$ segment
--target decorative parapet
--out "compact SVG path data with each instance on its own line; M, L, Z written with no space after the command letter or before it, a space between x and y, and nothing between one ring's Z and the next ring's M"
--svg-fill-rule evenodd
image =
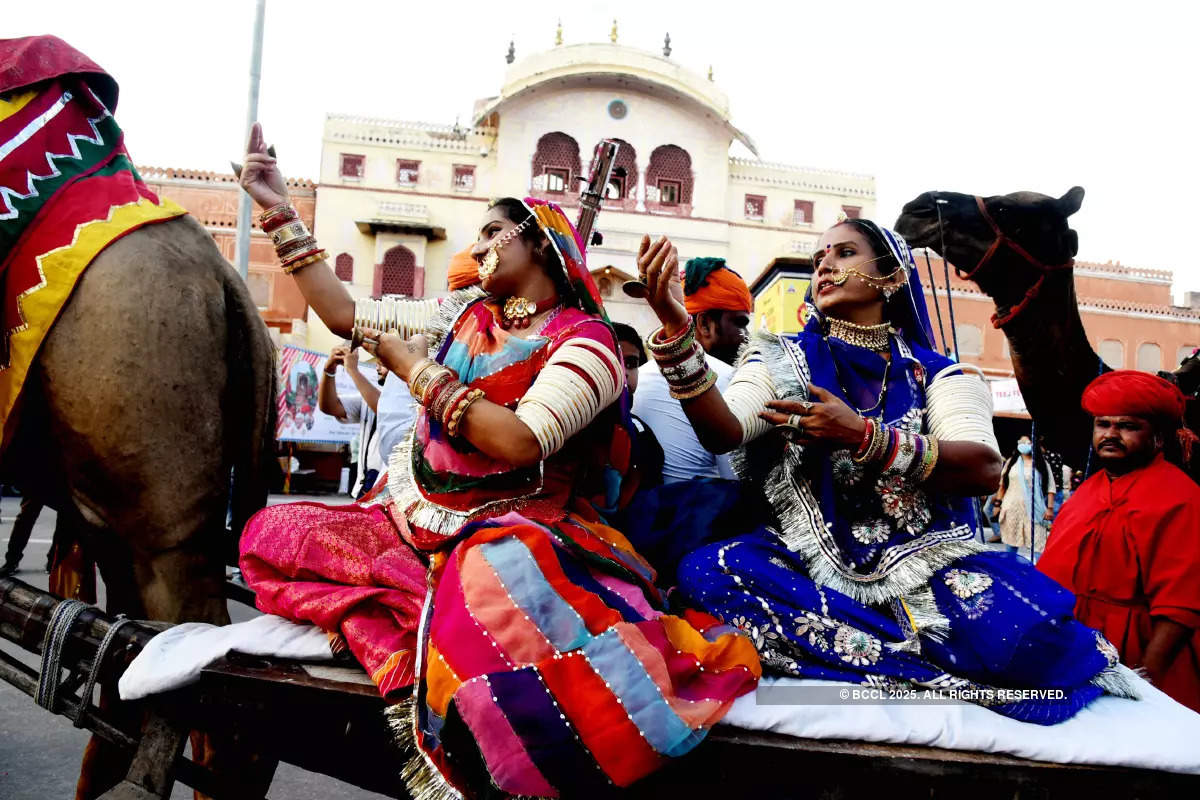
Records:
M1103 277L1119 277L1134 280L1169 284L1173 282L1173 271L1124 266L1119 263L1100 263L1076 261L1074 273L1086 275L1091 274Z
M424 150L456 152L478 154L481 146L486 145L495 139L497 132L495 128L483 126L465 128L460 126L402 120L394 120L350 114L327 114L324 135L327 140L375 145L394 146Z
M237 185L237 179L233 174L181 168L162 168L150 166L136 166L137 171L145 182L168 183L208 186L215 188L224 188ZM289 188L303 192L315 193L315 182L300 178L287 178L286 183Z
M422 204L392 201L379 201L377 208L376 218L383 220L391 220L428 223L430 216L428 206Z
M789 165L731 156L729 160L731 179L762 185L766 185L875 199L875 177L864 174Z

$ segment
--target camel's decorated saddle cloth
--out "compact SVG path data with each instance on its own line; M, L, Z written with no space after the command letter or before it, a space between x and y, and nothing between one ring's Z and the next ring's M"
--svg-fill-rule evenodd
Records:
M42 343L87 265L109 244L138 227L187 213L173 202L160 200L143 184L124 148L123 135L112 115L117 95L116 83L98 67L56 37L44 36L0 41L0 303L0 417L5 445L11 434L11 424L24 380Z

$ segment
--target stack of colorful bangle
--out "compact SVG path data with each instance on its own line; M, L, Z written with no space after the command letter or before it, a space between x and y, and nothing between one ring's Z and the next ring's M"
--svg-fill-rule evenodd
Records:
M907 479L923 482L931 476L938 459L938 441L933 437L913 433L869 419L864 419L865 427L862 443L852 457L855 462L877 466L881 472L903 475Z
M322 250L308 230L294 207L285 203L266 210L259 218L262 230L270 236L285 273L291 274L300 269L328 257L326 252Z
M470 405L485 396L481 389L472 389L458 380L453 370L430 359L426 359L414 366L410 372L409 385L411 394L425 407L431 418L438 420L445 426L447 434L452 437L458 435L459 426Z
M708 366L703 349L695 339L696 329L693 319L684 332L673 340L661 341L662 329L647 338L647 345L668 384L671 397L682 400L698 397L714 385L717 379L715 372Z

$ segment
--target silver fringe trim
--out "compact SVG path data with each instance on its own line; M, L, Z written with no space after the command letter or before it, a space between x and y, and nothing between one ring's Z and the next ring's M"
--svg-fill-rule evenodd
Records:
M414 800L462 800L463 796L449 784L433 764L417 746L415 731L415 702L411 697L385 709L384 716L392 736L392 741L400 753L403 761L400 771L400 776L410 797Z
M452 292L442 300L437 311L433 316L423 332L429 343L429 350L430 354L436 354L444 342L446 337L459 317L467 307L477 300L488 295L477 285L472 285Z
M544 485L544 462L538 463L538 481L535 487L525 494L493 501L462 511L447 508L427 499L420 491L413 472L413 450L416 425L393 450L388 461L388 492L411 525L445 536L451 536L469 521L485 510L512 507L524 500L540 493Z
M882 605L897 597L913 595L925 586L934 573L959 559L986 549L972 540L969 527L961 526L944 531L931 531L918 539L900 546L884 557L875 573L865 575L856 572L842 563L828 523L824 521L819 504L809 485L800 472L803 450L792 443L787 445L782 459L773 464L756 464L754 442L737 450L731 461L741 480L760 483L780 523L779 538L789 550L799 553L805 561L812 579L864 604ZM802 351L797 343L779 336L756 333L743 349L741 359L754 352L762 358L781 397L807 398L810 374ZM948 630L948 619L918 599L917 604L930 614L928 633L935 636Z
M906 594L902 597L915 624L920 635L936 641L943 641L950 631L950 621L938 608L932 589L926 585L916 591Z
M1140 700L1141 696L1136 687L1134 677L1137 673L1121 663L1103 670L1089 682L1101 688L1105 693L1119 697L1136 700Z

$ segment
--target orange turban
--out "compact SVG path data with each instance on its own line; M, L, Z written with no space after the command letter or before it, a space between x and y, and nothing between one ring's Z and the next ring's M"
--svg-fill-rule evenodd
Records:
M455 290L479 283L478 263L471 254L474 245L470 245L462 251L453 255L449 262L447 279L449 291Z
M1181 391L1172 383L1155 375L1133 370L1116 370L1099 376L1088 385L1082 396L1082 408L1093 416L1135 416L1149 418L1159 417L1177 421L1183 417L1185 409L1185 398Z
M684 279L685 307L690 315L716 310L753 312L753 300L746 283L738 274L726 266L724 259L714 258L693 258L686 263Z

